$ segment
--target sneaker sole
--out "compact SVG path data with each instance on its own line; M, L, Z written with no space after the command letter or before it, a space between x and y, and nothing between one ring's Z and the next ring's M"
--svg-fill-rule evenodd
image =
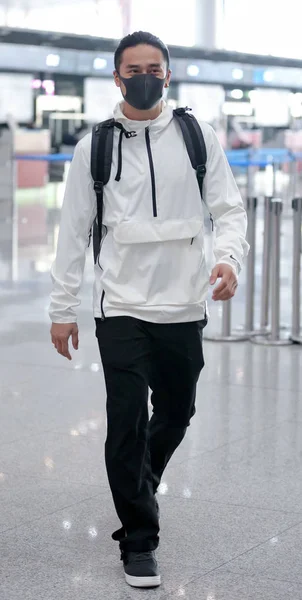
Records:
M159 574L159 576L147 577L139 577L131 576L125 573L126 580L127 584L131 586L131 587L144 588L153 587L157 587L161 585L161 578Z

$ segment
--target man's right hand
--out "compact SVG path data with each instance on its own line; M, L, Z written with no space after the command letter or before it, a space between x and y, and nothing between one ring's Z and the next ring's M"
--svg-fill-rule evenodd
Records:
M72 344L74 349L77 350L79 346L78 331L78 327L76 323L63 324L59 324L53 323L51 329L51 338L54 345L58 353L65 357L69 360L72 360L69 350L69 341L70 335L72 338Z

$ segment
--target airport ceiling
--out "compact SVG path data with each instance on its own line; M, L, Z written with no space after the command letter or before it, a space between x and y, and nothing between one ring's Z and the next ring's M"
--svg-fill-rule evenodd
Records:
M17 9L23 9L40 8L42 9L46 7L45 0L0 0L0 5L6 8ZM76 3L81 3L76 0L47 0L47 8L50 8L52 6L57 6L61 4L69 5L73 5ZM97 1L94 2L97 3Z

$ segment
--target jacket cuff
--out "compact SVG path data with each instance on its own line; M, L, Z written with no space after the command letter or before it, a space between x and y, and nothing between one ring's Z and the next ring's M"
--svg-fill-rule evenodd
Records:
M236 276L238 277L241 271L241 266L239 262L234 258L230 256L226 256L222 258L215 264L226 264L230 266L233 270Z
M55 324L70 324L77 323L77 316L74 314L69 315L64 314L61 315L56 312L49 311L49 317L52 323Z

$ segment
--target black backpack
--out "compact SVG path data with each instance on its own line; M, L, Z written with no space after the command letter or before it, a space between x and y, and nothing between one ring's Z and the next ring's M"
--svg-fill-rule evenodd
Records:
M97 203L97 215L92 228L94 260L96 264L100 250L100 246L102 238L103 216L103 191L110 178L112 159L114 126L120 130L120 138L118 150L119 156L119 162L118 171L115 178L118 182L121 178L122 156L122 143L123 135L128 138L137 136L135 132L130 132L125 130L122 124L112 119L110 119L95 126L92 133L91 160L91 173L94 183L94 189L96 193ZM204 138L200 127L195 117L187 112L189 108L179 108L173 111L173 115L180 126L193 169L195 169L202 199L203 183L206 172L207 153Z

